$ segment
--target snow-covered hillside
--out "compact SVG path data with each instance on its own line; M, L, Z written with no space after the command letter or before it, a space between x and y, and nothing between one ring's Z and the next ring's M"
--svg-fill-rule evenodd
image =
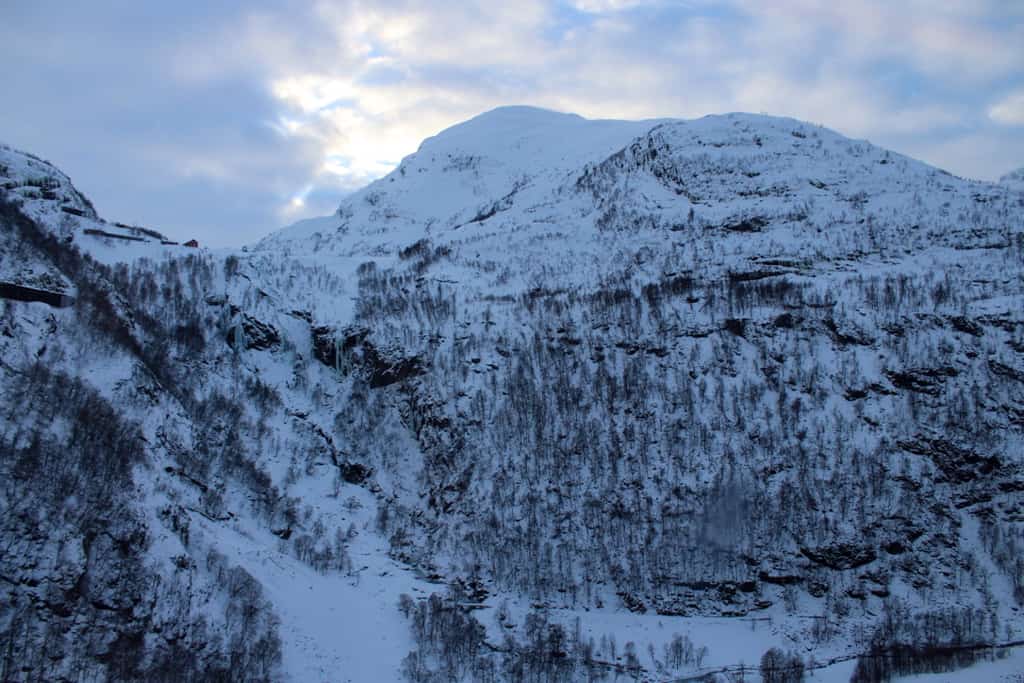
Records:
M867 143L794 120L744 114L640 122L594 121L523 106L491 111L428 139L392 173L345 199L336 214L287 227L243 251L216 253L169 243L153 230L103 222L59 170L5 147L0 165L4 193L0 280L6 297L2 351L7 524L0 639L4 680L142 679L382 681L643 679L660 681L761 674L767 680L878 680L882 675L957 669L1008 677L1020 668L1024 558L1024 196L1007 185L967 181ZM53 469L61 443L70 443L72 485ZM115 499L119 517L105 516L93 502ZM96 414L112 432L91 437ZM66 397L60 382L82 387Z

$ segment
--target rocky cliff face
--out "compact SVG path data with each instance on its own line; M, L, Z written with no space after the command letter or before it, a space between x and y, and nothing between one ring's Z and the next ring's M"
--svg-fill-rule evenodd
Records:
M29 163L8 150L4 253L17 253L77 300L65 309L24 301L6 304L3 386L13 398L31 372L59 373L93 393L89 409L43 383L37 400L5 416L13 510L17 491L27 509L6 521L4 637L26 652L65 620L103 624L95 643L62 629L69 648L8 676L74 679L77 665L110 677L150 676L183 649L206 676L237 659L256 677L303 676L303 664L336 647L356 671L367 648L299 635L303 616L289 606L302 598L281 588L309 567L352 606L366 593L346 583L366 563L379 596L394 589L383 551L423 579L451 585L450 602L404 603L417 649L404 663L407 679L514 677L513 671L583 677L597 670L663 675L694 670L728 651L685 657L683 642L652 635L649 654L586 642L614 619L660 619L680 629L707 617L769 617L816 658L866 651L883 615L902 644L1006 641L1020 628L1024 445L1024 196L1009 187L959 179L905 157L790 119L735 114L692 121L601 122L515 107L492 112L428 140L393 173L346 200L335 217L280 231L250 250L221 259L141 238L129 248L95 232L109 231L53 169L37 168L53 197L23 192ZM81 462L66 466L83 482L102 479L122 512L99 514L34 462L69 434L82 441ZM28 514L44 500L62 513L48 516L51 532L34 533ZM110 669L117 647L133 653L128 673ZM117 475L89 470L98 451ZM90 434L93 413L115 434ZM948 629L917 628L940 612ZM276 648L276 619L286 619L280 653ZM545 610L516 619L517 603ZM583 618L574 636L562 627Z

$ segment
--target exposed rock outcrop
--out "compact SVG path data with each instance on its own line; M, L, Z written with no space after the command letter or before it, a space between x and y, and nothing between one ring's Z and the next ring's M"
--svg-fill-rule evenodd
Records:
M352 326L337 330L324 326L313 326L311 330L314 356L324 364L345 373L355 368L362 373L371 388L381 388L406 381L425 372L425 367L419 355L404 355L397 350L380 348L369 339L369 331L366 327Z
M240 345L247 350L266 350L274 348L280 344L281 338L276 328L245 313L242 313L237 323L229 331L226 338L227 343L234 349Z

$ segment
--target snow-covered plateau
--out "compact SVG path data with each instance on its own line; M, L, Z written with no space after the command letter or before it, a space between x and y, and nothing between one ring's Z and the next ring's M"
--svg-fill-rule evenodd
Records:
M963 179L890 151L793 119L735 113L692 120L599 121L520 106L485 113L426 140L390 174L344 199L335 215L298 222L238 251L176 245L152 228L106 222L60 170L31 155L0 146L0 680L7 681L852 681L1024 681L1024 188L1018 171L995 184Z

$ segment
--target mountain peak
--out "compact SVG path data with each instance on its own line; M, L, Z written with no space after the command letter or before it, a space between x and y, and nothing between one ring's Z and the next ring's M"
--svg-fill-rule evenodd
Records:
M519 230L546 229L534 216L550 212L549 224L578 225L580 215L592 216L581 224L593 227L598 214L615 215L615 222L634 221L639 211L650 225L679 226L697 220L719 226L739 222L753 215L769 221L805 213L804 203L826 215L841 215L849 206L848 195L901 196L921 179L939 173L935 168L819 126L789 118L739 112L711 115L696 119L600 120L528 106L508 106L490 110L428 138L391 173L345 199L332 220L287 228L262 241L263 247L294 245L301 251L321 251L348 254L389 254L421 239L463 239L470 225ZM582 199L578 192L585 177L599 186L592 200ZM545 208L576 200L575 217Z
M452 126L425 140L416 154L469 152L515 165L522 160L516 157L528 156L532 167L542 167L569 153L568 148L595 147L601 143L593 138L610 134L619 139L615 133L621 131L628 135L638 135L643 128L653 127L657 121L590 120L579 115L523 105L514 105L495 108Z
M44 197L61 200L64 204L91 217L96 218L95 210L90 201L75 188L68 176L51 163L33 154L0 144L0 183L5 183L9 189L14 190L13 194L22 198Z
M496 120L549 122L564 119L587 120L578 114L529 105L503 105L484 112L468 120L471 121L482 120L491 121Z

